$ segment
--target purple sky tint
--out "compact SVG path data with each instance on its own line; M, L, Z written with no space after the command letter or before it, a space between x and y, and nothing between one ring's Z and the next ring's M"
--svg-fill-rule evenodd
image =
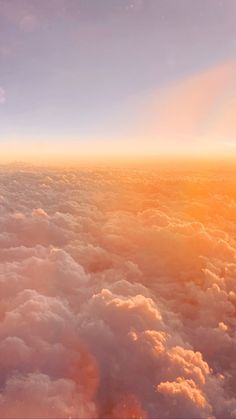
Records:
M17 141L47 139L47 141L63 141L69 138L78 141L87 141L92 138L113 140L127 136L134 121L133 117L136 99L211 68L234 58L236 54L236 1L230 0L73 0L0 0L0 140L5 142L12 138Z

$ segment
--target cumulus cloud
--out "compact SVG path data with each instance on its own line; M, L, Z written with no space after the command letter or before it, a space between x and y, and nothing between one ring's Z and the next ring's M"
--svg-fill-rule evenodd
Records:
M236 370L234 361L236 344L235 326L236 284L235 203L236 199L234 174L228 171L216 180L210 171L177 173L174 181L168 172L138 169L81 169L53 170L22 166L17 167L1 167L0 202L0 354L1 387L0 392L0 417L5 418L62 418L66 417L95 418L207 418L236 417Z

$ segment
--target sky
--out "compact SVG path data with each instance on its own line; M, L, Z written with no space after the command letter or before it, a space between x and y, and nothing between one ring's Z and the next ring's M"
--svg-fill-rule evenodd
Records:
M133 154L204 152L218 152L233 153L236 149L236 124L234 116L236 105L236 0L49 0L45 1L31 0L0 0L0 140L1 154L10 156L31 154L72 155L83 153L98 155L106 153Z

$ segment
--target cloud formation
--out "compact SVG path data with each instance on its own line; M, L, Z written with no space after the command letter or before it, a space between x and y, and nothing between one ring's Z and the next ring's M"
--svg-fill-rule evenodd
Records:
M0 104L3 104L4 103L6 99L5 91L0 85Z
M235 321L236 293L235 276L236 268L235 217L236 190L234 173L229 170L217 175L209 169L172 173L155 169L95 169L88 168L60 170L5 166L1 168L0 201L0 351L1 386L0 395L0 417L5 418L63 418L67 417L94 418L223 418L236 417Z

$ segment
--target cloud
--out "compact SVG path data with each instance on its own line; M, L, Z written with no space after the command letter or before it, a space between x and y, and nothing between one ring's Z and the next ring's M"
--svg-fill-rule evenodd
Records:
M4 418L32 417L130 418L155 418L235 417L236 408L235 355L236 257L235 230L235 178L233 169L216 174L208 169L175 172L175 178L167 171L140 169L42 169L24 166L2 166L0 191L0 352L1 389L0 394L0 416Z
M0 85L0 104L4 104L6 100L6 96L5 91Z

